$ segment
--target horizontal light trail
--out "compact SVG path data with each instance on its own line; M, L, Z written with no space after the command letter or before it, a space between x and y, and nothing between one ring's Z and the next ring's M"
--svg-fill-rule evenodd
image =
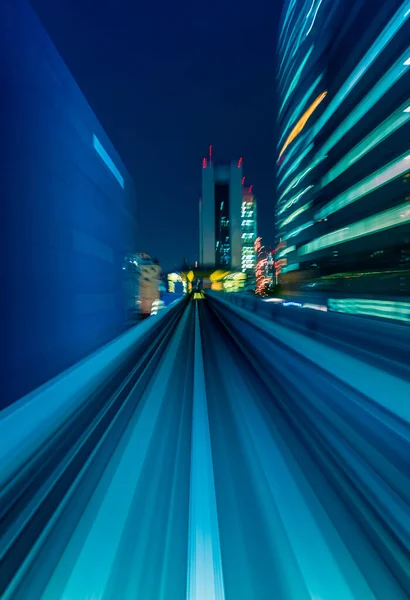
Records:
M386 165L360 182L336 197L315 214L316 221L322 219L336 212L387 184L410 171L410 149L405 154Z
M401 205L377 214L347 226L343 228L320 237L299 248L299 255L306 255L333 246L341 244L382 231L410 223L410 203L408 202Z
M409 122L410 118L410 107L406 109L409 101L407 101L368 135L339 161L336 165L325 174L321 181L320 186L323 188L346 171L351 166L357 162L396 131L403 125Z

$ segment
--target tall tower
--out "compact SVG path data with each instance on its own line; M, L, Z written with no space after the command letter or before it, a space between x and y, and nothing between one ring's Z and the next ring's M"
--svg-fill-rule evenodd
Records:
M257 238L257 204L252 190L252 186L247 187L243 186L243 194L241 216L242 218L241 223L242 253L241 270L249 275L253 275L255 271L257 254L254 245Z
M241 268L242 249L241 226L242 192L242 159L228 164L213 164L211 153L209 159L204 159L202 165L202 197L200 203L200 262L205 266L212 266L235 270Z

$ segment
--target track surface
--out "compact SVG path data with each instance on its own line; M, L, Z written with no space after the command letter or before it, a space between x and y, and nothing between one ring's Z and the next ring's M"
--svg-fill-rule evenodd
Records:
M171 318L131 356L126 366L57 429L50 429L46 442L32 449L18 469L2 475L0 494L0 597L4 600L132 600L209 600L213 599L244 600L397 600L410 598L410 424L235 316L199 299Z

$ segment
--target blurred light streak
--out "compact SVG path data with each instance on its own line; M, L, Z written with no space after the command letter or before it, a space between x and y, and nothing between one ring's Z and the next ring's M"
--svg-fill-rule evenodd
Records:
M324 187L343 173L352 165L358 161L369 152L391 135L399 128L403 125L409 122L410 114L403 115L403 113L410 113L410 107L404 108L407 102L396 111L392 115L386 119L348 153L331 169L324 175L320 185Z
M279 200L280 203L283 203L283 199L290 190L296 188L299 183L318 165L326 159L327 155L319 156L314 162L292 181L282 194Z
M308 203L301 207L295 211L284 220L279 226L279 228L281 228L287 225L300 215L307 210L312 206L312 202L308 202Z
M363 236L370 235L374 233L403 225L410 222L410 204L409 202L377 214L352 224L346 227L320 237L310 242L299 248L299 255L305 255L336 245L348 242Z
M188 311L183 314L181 325L170 342L169 349L159 369L154 386L149 389L136 422L130 424L130 433L126 446L123 450L109 486L102 480L94 492L95 496L102 496L97 510L93 516L93 523L79 551L67 582L64 588L63 598L104 598L111 570L127 521L134 495L141 476L155 428L157 425L161 410L167 398L167 390L174 367L175 359L179 352L184 339L184 330L188 323ZM80 528L87 515L84 515L76 527ZM70 547L67 546L65 553L70 553ZM89 502L88 509L92 508L93 504ZM64 561L64 554L60 561Z
M314 91L319 84L323 78L323 72L315 81L312 85L308 90L298 105L295 109L290 116L288 121L284 127L283 126L283 131L279 139L277 146L280 147L282 141L291 125L296 121L299 116L304 110L306 105L310 99Z
M93 134L93 147L104 163L114 176L122 188L124 188L124 180L118 169L109 155L95 134Z
M286 172L283 176L279 184L279 187L283 185L284 181L295 171L314 147L314 146L313 142L312 144L308 145L299 155L297 159L295 159Z
M281 258L281 257L285 256L290 253L295 251L296 250L296 246L292 245L294 246L289 246L282 250L277 254L277 259Z
M410 0L404 2L360 61L356 67L329 104L312 131L311 139L315 138L318 133L333 115L357 84L362 78L370 67L393 38L396 34L406 22L410 14L409 8L410 4Z
M291 83L288 87L287 92L284 99L279 111L279 115L282 113L293 91L296 87L299 81L302 74L304 68L314 48L313 44L306 54L295 75Z
M309 221L291 231L283 237L284 242L285 241L294 237L306 229L314 225L314 221Z
M326 312L328 311L328 307L324 305L321 305L309 303L304 303L303 306L303 308L307 309L316 310L322 312Z
M301 197L303 196L315 186L311 185L306 188L298 193L297 195L293 197L282 207L280 209L277 213L277 215L279 215L286 211L289 208L294 204L298 202Z
M306 34L306 38L310 33L314 25L318 12L322 2L322 0L319 0L318 3L315 13L314 13L311 25L307 33ZM310 13L312 11L309 11L309 15ZM313 9L313 5L312 3L312 7Z
M353 298L346 298L342 299L328 299L329 310L355 315L364 315L390 319L406 322L410 322L410 302L389 301L369 299Z
M410 149L401 156L380 169L341 194L328 203L319 211L315 215L316 220L323 219L365 196L404 174L410 170Z
M280 152L279 157L281 157L284 152L289 145L301 132L306 125L308 121L312 115L327 95L327 91L325 91L319 95L305 112L295 126L289 135L285 143Z
M320 152L326 154L364 117L391 88L400 78L408 72L408 69L403 66L402 59L399 59L387 73L380 78L378 82L358 104L354 108L349 115L333 133L321 148ZM310 139L313 140L322 127L319 128L320 119L314 127ZM408 49L405 54L407 56Z

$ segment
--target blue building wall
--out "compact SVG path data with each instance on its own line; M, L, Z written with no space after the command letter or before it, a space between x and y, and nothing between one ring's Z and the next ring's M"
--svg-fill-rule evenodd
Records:
M0 4L0 102L1 176L0 180L1 218L0 222L3 264L1 288L3 325L2 344L6 360L2 360L2 406L8 404L80 359L122 331L127 316L121 265L125 254L136 250L135 196L133 183L122 162L33 10L25 0L3 0ZM123 178L123 187L93 147L94 135L98 139Z

